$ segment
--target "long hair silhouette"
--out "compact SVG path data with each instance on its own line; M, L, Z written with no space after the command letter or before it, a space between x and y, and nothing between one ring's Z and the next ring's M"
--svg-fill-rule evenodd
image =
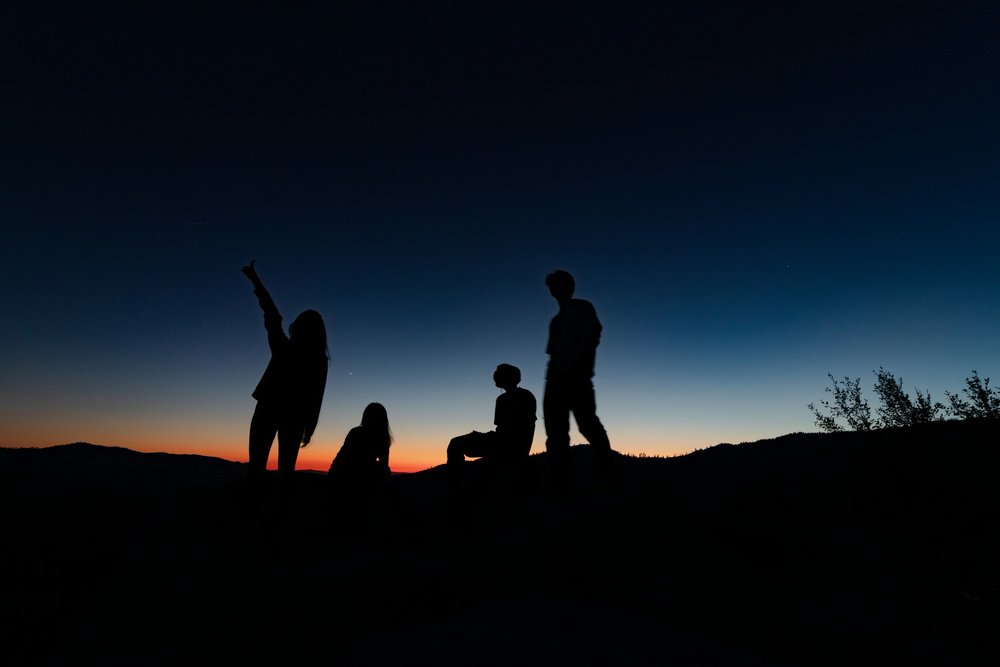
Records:
M393 436L390 428L386 409L381 403L373 402L367 405L363 412L361 422L361 426L369 435L373 440L377 440L385 449L389 449L393 441Z
M329 363L330 355L327 340L327 334L324 321L318 310L308 309L299 314L289 326L289 337L290 343L300 349L304 355L322 355Z
M325 324L319 312L311 309L301 312L289 326L287 336L282 326L282 317L272 297L261 281L252 262L241 270L252 284L262 311L271 357L252 395L258 401L251 421L249 439L249 475L255 479L264 474L275 435L278 439L278 470L284 477L294 472L299 448L309 445L317 424L323 400L330 358Z

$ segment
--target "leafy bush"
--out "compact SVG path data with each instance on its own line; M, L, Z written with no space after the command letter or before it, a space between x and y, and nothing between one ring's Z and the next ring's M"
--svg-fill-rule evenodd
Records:
M847 377L838 382L832 375L828 374L833 385L825 390L833 395L833 401L821 401L822 410L812 403L807 406L814 415L816 425L824 431L831 432L846 430L839 419L852 431L866 431L876 428L908 426L941 420L946 410L954 414L1000 416L1000 393L988 389L988 379L982 384L974 370L973 377L966 380L967 386L965 393L971 399L971 403L947 392L952 406L948 410L942 403L933 401L929 392L915 391L915 398L911 398L903 389L902 379L880 367L875 373L874 393L879 398L878 417L872 420L870 406L860 390L860 378L853 380Z
M876 382L874 390L881 403L878 412L880 416L879 427L907 426L941 420L945 406L938 402L932 402L929 391L925 394L919 390L915 390L916 397L915 402L903 391L901 378L897 379L894 375L880 367L876 374Z
M980 379L977 371L973 370L972 375L965 380L966 386L962 391L970 400L964 400L957 394L945 392L950 402L948 412L959 419L978 418L1000 418L1000 391L989 388L989 378Z
M846 421L851 430L860 431L867 431L872 428L871 413L867 400L862 396L860 388L860 378L852 380L848 377L843 378L842 384L835 379L832 374L827 374L834 387L828 387L824 390L833 394L833 403L824 400L820 403L830 414L823 414L811 403L807 406L815 414L817 426L826 431L831 432L845 430L837 421L837 417Z

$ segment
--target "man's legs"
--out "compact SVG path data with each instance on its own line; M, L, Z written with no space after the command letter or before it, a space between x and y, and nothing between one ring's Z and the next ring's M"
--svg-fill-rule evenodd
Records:
M596 413L596 403L595 394L592 382L580 383L574 393L574 399L572 405L573 413L577 423L578 429L591 446L597 457L598 462L603 472L607 472L611 457L611 447L606 431Z
M450 442L447 449L447 466L449 486L453 494L461 490L465 456L476 458L488 455L488 446L489 434L476 431L453 438Z
M569 457L569 422L570 398L565 383L557 381L547 380L545 387L543 399L543 417L546 433L546 448L549 458L549 465L553 483L557 486L562 487L567 483Z
M485 433L475 431L454 438L450 441L447 451L448 504L449 520L453 528L462 530L466 528L471 517L469 503L463 488L465 456L475 458L489 455L489 444L491 437L496 433Z

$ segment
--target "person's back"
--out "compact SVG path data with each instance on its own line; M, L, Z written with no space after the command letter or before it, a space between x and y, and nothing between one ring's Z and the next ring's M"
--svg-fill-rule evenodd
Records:
M331 463L329 471L332 474L345 475L354 473L367 465L375 463L377 456L374 452L373 444L371 438L367 437L364 427L358 426L352 428L348 433L342 446Z
M362 424L351 429L348 433L342 446L330 465L328 476L334 485L357 490L377 488L390 476L389 451L392 439L384 407L376 402L366 407L362 420Z
M507 458L529 456L532 445L536 421L537 403L534 395L529 391L521 387L515 387L498 396L496 401L495 414L496 431L502 441L501 447Z
M549 339L546 351L550 357L547 370L547 377L564 377L576 379L588 379L593 377L596 355L596 349L600 341L602 327L592 303L582 299L570 298L560 304L560 309L550 322Z
M504 363L498 365L493 375L494 384L504 391L496 400L494 418L495 430L484 433L476 431L452 438L447 449L447 461L449 484L452 496L456 497L462 486L464 462L466 457L482 459L492 467L492 463L516 463L526 459L530 455L536 419L536 400L532 392L518 386L522 375L517 367Z
M336 534L348 536L360 536L366 531L372 502L392 495L389 453L393 438L385 407L379 403L369 403L364 410L361 423L349 431L342 446L331 463L328 474L328 484L331 515L331 526Z

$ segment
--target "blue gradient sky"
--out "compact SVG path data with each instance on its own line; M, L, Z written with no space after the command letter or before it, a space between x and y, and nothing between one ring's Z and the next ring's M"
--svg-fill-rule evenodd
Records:
M385 403L395 435L394 467L418 469L441 463L450 436L491 427L496 363L520 366L525 387L542 397L547 325L556 308L543 283L547 272L562 267L577 276L577 296L593 301L605 327L595 378L599 412L618 451L666 455L816 428L806 405L826 398L827 375L860 377L868 388L879 365L942 401L976 368L983 377L1000 373L997 261L1000 166L1000 52L995 39L1000 10L986 3L614 3L606 5L507 3L487 9L469 4L316 3L272 11L231 3L92 3L74 8L43 3L5 4L0 207L0 274L8 300L0 336L0 445L40 445L76 441L243 458L255 384L268 358L259 309L239 268L252 258L287 320L312 307L326 317L333 359L320 425L299 466L325 468L369 400ZM541 420L533 451L545 447Z

